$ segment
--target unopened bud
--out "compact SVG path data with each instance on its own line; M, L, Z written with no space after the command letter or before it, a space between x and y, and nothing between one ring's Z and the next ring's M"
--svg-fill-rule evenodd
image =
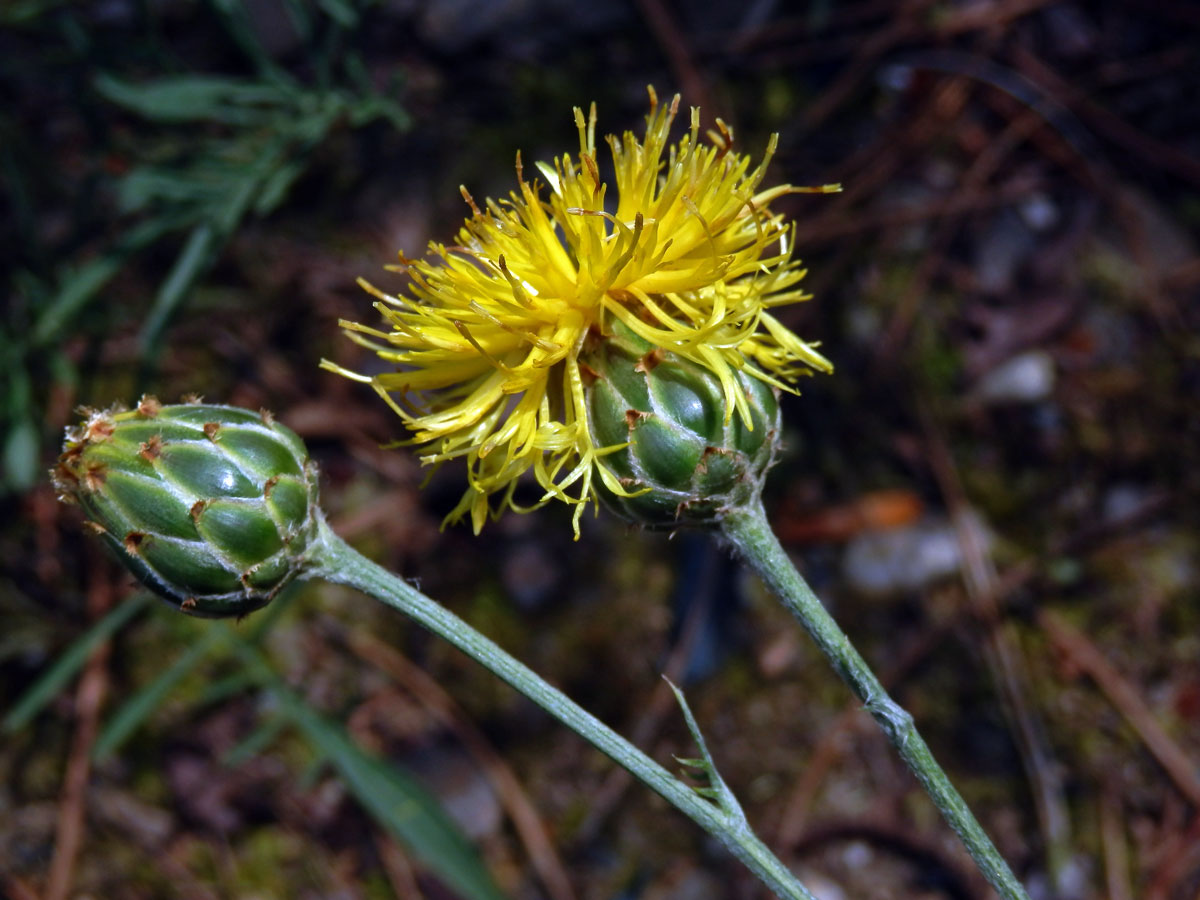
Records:
M240 616L263 606L304 569L308 546L316 535L319 517L316 468L300 438L269 415L234 407L196 403L164 406L148 396L134 410L92 412L82 425L68 430L62 455L52 474L62 499L77 502L89 516L91 528L102 535L139 579L184 612L205 617Z

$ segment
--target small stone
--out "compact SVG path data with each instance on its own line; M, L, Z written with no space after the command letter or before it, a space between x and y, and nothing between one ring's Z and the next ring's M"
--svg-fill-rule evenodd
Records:
M1017 212L1005 209L994 218L976 245L974 267L975 277L980 289L989 294L999 296L1007 294L1012 290L1019 272L1037 247L1037 241L1029 226Z
M1034 349L1014 356L989 371L981 377L975 387L974 394L980 398L993 403L1035 403L1046 399L1053 390L1056 375L1054 361L1046 351Z
M1061 217L1058 207L1049 196L1041 192L1035 192L1019 204L1018 209L1022 219L1029 228L1037 232L1047 231L1057 225Z
M940 517L928 517L912 525L893 529L863 531L848 544L843 559L843 569L850 586L861 593L877 596L895 596L916 592L939 580L955 574L962 568L962 556L958 536L952 522ZM985 553L989 553L993 542L990 534L978 517L971 515L970 525Z

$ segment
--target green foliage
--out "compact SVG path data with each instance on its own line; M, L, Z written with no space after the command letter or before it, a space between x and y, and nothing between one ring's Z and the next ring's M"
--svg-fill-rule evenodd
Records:
M708 785L695 788L697 794L713 802L725 815L738 822L745 823L744 811L719 773L706 741L682 691L673 682L667 681L679 706L690 734L701 752L701 756L696 758L676 757L676 761L687 769L692 770L706 781Z
M258 726L224 757L224 764L235 767L267 751L289 732L301 736L321 765L331 767L343 780L351 795L382 829L389 833L460 897L470 900L502 900L503 896L471 844L427 790L402 768L364 752L339 724L312 708L303 697L288 688L260 648L262 639L287 606L279 602L257 617L248 631L216 622L204 623L202 635L179 648L169 666L118 705L104 720L92 753L99 760L116 752L160 711L169 697L179 698L184 679L202 677L210 682L197 705L217 702L236 692L258 692L266 702L256 704L266 710ZM148 606L149 594L140 593L127 600L78 638L26 692L0 722L2 732L12 735L29 726L33 719L80 670L93 650ZM211 669L225 673L217 682L208 676Z
M121 628L148 605L150 595L140 591L130 597L98 621L59 655L21 699L0 721L0 731L10 735L24 728L77 674L95 649Z
M154 27L113 37L89 20L87 7L49 0L26 0L0 8L0 21L25 54L0 63L0 88L15 96L24 64L36 60L40 78L77 84L79 120L106 124L91 131L83 179L68 186L80 196L63 196L64 186L16 109L0 109L0 177L13 239L5 249L0 294L10 297L0 318L0 354L6 362L0 380L0 493L26 490L44 475L44 448L58 440L45 432L44 411L53 384L73 390L91 379L94 356L89 348L127 321L139 323L135 358L144 379L152 372L166 330L243 225L279 212L333 141L375 122L405 132L411 121L395 98L399 84L373 85L357 46L368 4L338 0L285 0L284 7L298 40L296 72L284 67L263 45L240 2L202 0L193 12L198 26L242 53L236 74L195 71L162 42ZM255 647L278 610L259 615L248 632L209 624L200 639L184 641L172 653L171 662L106 714L93 752L98 759L117 752L171 702L190 695L178 687L203 675L205 686L195 703L211 704L238 693L260 692L274 708L225 761L232 766L268 750L285 734L296 733L341 776L368 813L461 897L494 900L502 896L471 846L417 781L361 750L340 727L287 690ZM99 645L133 626L152 601L149 594L140 591L94 624L54 658L0 721L0 732L17 739L76 676ZM113 294L114 281L132 265L154 271L162 258L169 262L150 302ZM66 235L48 236L38 223L50 207L65 207L72 217Z
M13 297L0 321L0 345L6 364L0 385L0 423L5 437L0 448L0 492L27 490L38 478L47 437L40 422L50 383L82 383L77 354L65 350L74 337L106 334L121 319L140 322L136 354L145 380L162 349L164 332L242 225L277 212L334 136L379 121L403 132L410 118L394 98L396 83L381 90L372 84L354 40L365 22L358 4L339 0L286 3L290 23L303 44L304 78L294 75L274 60L250 24L243 4L211 0L200 5L197 16L240 50L251 73L237 76L192 72L163 45L151 27L132 44L127 32L114 48L106 45L81 7L29 0L0 12L0 23L21 29L47 78L81 82L80 119L100 120L127 117L123 126L105 131L106 143L88 148L92 169L84 185L95 197L62 198L75 207L69 242L47 240L38 226L44 195L61 191L15 113L0 111L0 172L14 216L11 275L0 291ZM129 264L174 256L147 309L131 308L129 296L114 304L110 292L113 281ZM16 63L0 64L0 87L28 77ZM130 163L123 173L106 171L105 159ZM99 213L89 200L101 199ZM103 209L109 197L116 209Z
M291 722L338 773L355 798L372 817L419 858L425 861L461 897L499 900L503 897L470 844L433 798L409 774L366 753L350 739L343 728L327 718L319 715L299 698L272 679L272 693Z

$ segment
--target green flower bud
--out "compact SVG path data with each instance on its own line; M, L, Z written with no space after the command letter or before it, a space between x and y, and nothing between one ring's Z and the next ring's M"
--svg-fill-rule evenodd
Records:
M62 500L77 501L90 518L89 526L104 537L138 578L184 612L203 617L239 616L262 607L305 568L306 552L318 529L317 473L300 438L269 415L234 407L196 403L164 406L146 396L135 410L92 412L82 425L68 430L62 455L52 475Z
M619 323L614 323L612 335L598 339L586 359L591 384L587 387L591 433L597 448L627 443L626 447L599 460L616 476L627 497L601 487L600 494L607 506L629 521L651 527L668 528L684 525L716 526L727 509L742 507L757 500L777 450L780 419L774 388L762 381L736 369L730 375L748 403L749 422L736 410L729 415L722 381L712 371L662 349L656 349Z

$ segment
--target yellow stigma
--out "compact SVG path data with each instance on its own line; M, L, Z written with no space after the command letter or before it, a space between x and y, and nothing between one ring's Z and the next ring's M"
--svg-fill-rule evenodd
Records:
M576 505L575 530L584 504L595 496L594 476L616 493L625 493L602 459L610 449L593 444L584 394L590 371L580 357L589 335L604 335L615 318L656 347L676 353L712 371L725 387L727 417L737 412L749 423L746 400L731 373L737 368L782 389L810 370L832 371L828 361L769 314L769 309L809 298L797 286L805 272L792 257L792 229L768 206L786 193L837 190L837 186L759 188L777 141L773 136L759 165L733 150L733 132L721 121L701 140L699 110L692 108L690 130L675 144L667 145L680 97L663 108L652 89L644 139L630 132L606 138L616 173L613 185L602 180L595 142L596 111L573 110L581 149L536 167L542 179L528 180L517 154L517 188L507 199L479 205L462 189L471 210L452 247L431 241L424 259L400 259L410 281L404 293L392 296L361 280L385 321L385 329L341 322L350 337L396 365L397 371L365 377L323 360L322 366L373 386L407 425L426 465L465 457L470 486L448 520L470 516L475 531L514 502L517 479L529 471L544 492L534 507L556 498Z

